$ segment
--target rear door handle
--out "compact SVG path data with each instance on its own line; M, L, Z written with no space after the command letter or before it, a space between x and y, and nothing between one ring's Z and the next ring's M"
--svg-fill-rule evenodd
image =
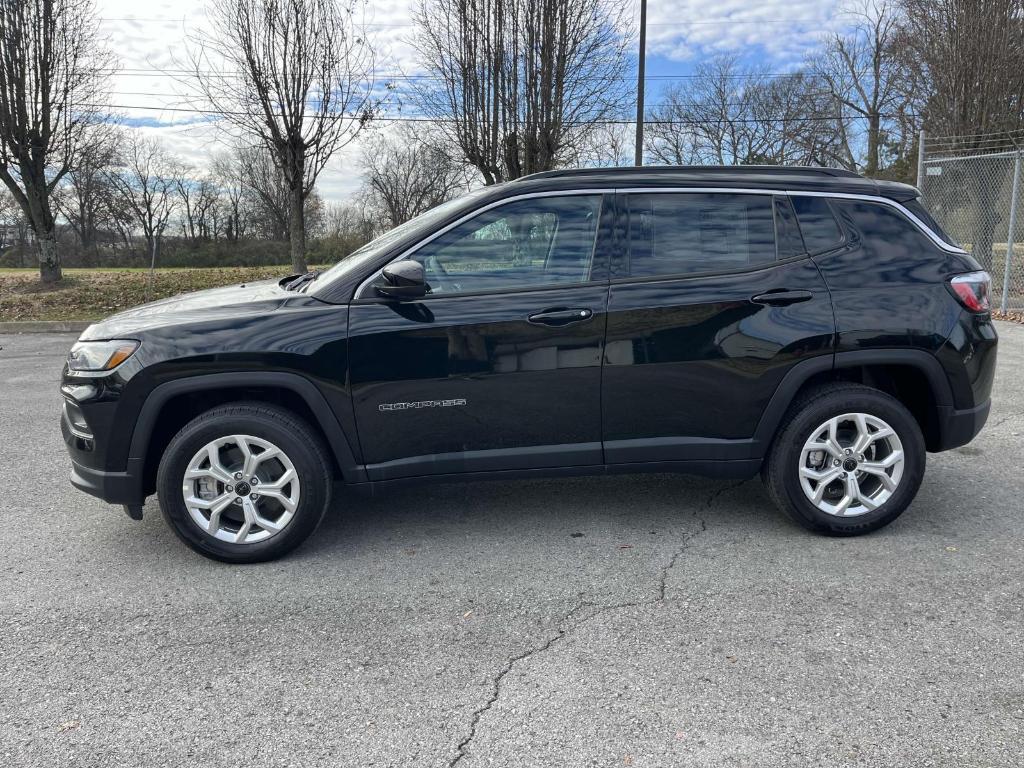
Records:
M812 299L813 295L810 291L802 290L782 290L764 293L752 297L751 301L758 304L773 306L784 306L806 301Z
M557 327L588 320L592 317L593 313L590 309L582 308L551 308L527 316L530 323Z

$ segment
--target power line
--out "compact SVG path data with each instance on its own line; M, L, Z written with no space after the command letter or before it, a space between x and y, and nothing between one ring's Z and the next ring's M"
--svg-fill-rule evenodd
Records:
M708 103L675 101L674 102L650 103L646 105L648 109L688 108L692 109L712 107L716 108L725 107L743 107L748 105L749 101L733 101ZM180 94L169 92L129 91L114 90L110 92L110 96L139 96L165 99L171 97L185 98ZM804 94L808 97L828 97L833 94L823 91ZM654 120L654 122L664 122L661 120Z
M824 22L820 19L776 18L770 19L723 17L714 19L686 20L680 20L664 22L649 22L647 27L681 27L704 26L750 24L788 24L804 26L809 25L819 25ZM200 16L189 17L184 15L176 17L97 17L100 22L182 22L192 19L199 21L205 18ZM359 27L374 28L416 28L418 24L411 22L394 23L390 22L367 22L356 25ZM831 30L820 26L816 31L826 32Z
M99 73L120 77L152 77L156 76L183 77L194 75L194 70L132 70L120 69ZM808 72L793 72L789 73L742 73L714 76L725 79L736 80L781 79L805 77ZM374 76L380 80L424 80L443 81L441 76L426 74L404 74L382 73ZM646 81L669 81L699 79L707 76L700 74L658 74L644 76ZM236 79L243 76L236 73L221 73L205 71L200 74L221 79ZM612 79L634 82L635 77L628 76L620 76Z
M837 117L824 117L813 116L794 118L776 118L704 119L682 120L646 119L642 122L646 125L689 125L761 123L768 122L780 123L836 122ZM185 113L216 116L246 116L250 113L239 111L222 111L194 108L94 103L80 106L93 109L117 109ZM396 116L382 115L375 119L386 122L432 122L458 122L459 118L448 118L425 116ZM601 119L597 120L567 121L569 125L611 124L634 125L637 121L622 119ZM358 121L364 119L357 115L332 115L326 116L331 119ZM858 119L867 120L868 116L856 115L845 115L842 119ZM883 115L884 118L895 117L891 115Z

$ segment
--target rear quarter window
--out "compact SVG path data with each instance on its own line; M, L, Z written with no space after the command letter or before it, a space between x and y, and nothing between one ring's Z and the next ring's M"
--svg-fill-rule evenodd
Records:
M959 247L959 244L949 235L926 209L919 199L915 199L900 203L936 235L949 245Z
M821 197L794 195L791 199L797 218L805 247L808 253L813 255L836 249L845 243L845 237L828 201Z
M885 204L845 200L837 200L832 203L854 230L863 247L868 254L882 259L904 259L911 260L934 249L934 244L915 224L894 208Z

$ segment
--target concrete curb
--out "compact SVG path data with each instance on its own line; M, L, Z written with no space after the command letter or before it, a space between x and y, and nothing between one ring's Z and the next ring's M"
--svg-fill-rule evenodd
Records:
M21 333L79 333L92 324L92 321L7 321L0 323L0 333L14 334Z

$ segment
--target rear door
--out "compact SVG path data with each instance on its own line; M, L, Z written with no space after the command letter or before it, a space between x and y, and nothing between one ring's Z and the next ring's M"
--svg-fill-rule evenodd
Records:
M370 478L380 480L423 475L601 464L600 381L607 303L607 251L598 235L612 211L602 220L603 195L567 193L516 199L480 211L408 254L423 264L432 293L418 301L397 302L376 297L371 281L350 306L350 372L359 439Z
M753 436L762 413L785 374L802 359L832 353L834 325L830 298L817 268L805 252L788 197L764 193L655 191L622 193L618 200L627 238L612 260L602 400L606 459L610 463L745 459L758 456L764 447L754 445Z

